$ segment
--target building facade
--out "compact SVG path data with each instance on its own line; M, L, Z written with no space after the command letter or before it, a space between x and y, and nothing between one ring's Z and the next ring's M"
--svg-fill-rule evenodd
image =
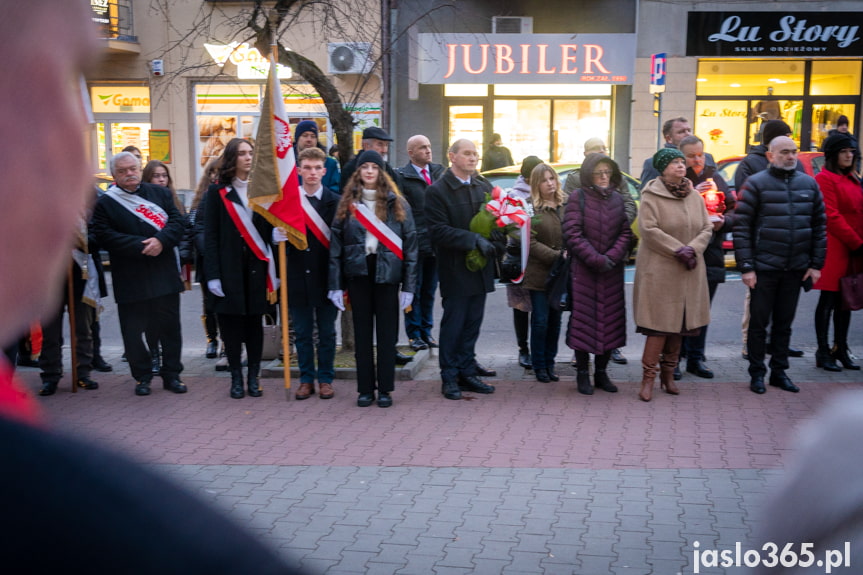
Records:
M247 26L255 3L195 0L153 3L142 0L88 0L105 42L105 58L86 78L96 125L90 138L94 173L106 172L108 159L129 144L142 149L145 159L157 159L169 163L177 188L193 189L207 160L217 156L231 137L255 138L269 62L253 46L253 31ZM357 28L349 18L337 25L326 19L334 14L358 12L353 4L332 2L330 13L309 9L290 19L291 23L279 38L282 45L312 60L330 79L357 120L355 140L366 125L381 125L381 75L367 72L375 62L381 11L377 4L359 12L364 26ZM288 69L279 68L283 96L292 127L304 119L314 119L320 127L319 142L328 149L335 141L322 98L311 85Z
M446 161L446 148L455 138L468 137L483 151L493 133L498 133L518 163L527 154L558 162L580 162L587 138L602 137L621 166L638 177L642 161L652 155L662 141L658 130L665 119L685 116L716 159L743 154L758 141L761 123L777 117L788 122L802 151L816 149L841 114L849 118L852 133L859 132L863 59L862 4L857 0L770 2L770 11L761 11L764 2L743 0L728 5L705 1L594 0L383 0L358 3L333 3L327 18L311 9L294 18L279 42L313 60L330 78L356 118L355 148L363 127L380 124L396 138L389 159L395 165L407 162L404 143L412 134L426 134L433 143L436 161ZM87 79L96 123L91 140L94 173L105 171L108 158L127 145L139 146L148 158L169 160L178 188L193 188L206 160L217 155L230 136L255 137L267 63L251 45L253 32L246 26L255 2L200 0L152 3L141 0L89 0L105 41L106 58ZM322 99L308 83L290 70L281 70L282 88L292 125L308 117L318 121L323 146L335 143Z
M770 2L770 12L757 12L764 2L736 2L728 6L711 2L661 2L648 0L483 2L477 1L429 7L424 1L399 1L394 20L406 27L396 54L394 112L396 132L403 138L420 131L430 136L440 157L452 139L469 136L482 149L492 133L499 133L517 162L529 154L553 161L580 162L585 139L602 137L620 166L638 176L641 163L661 145L660 125L667 118L686 117L717 159L746 153L748 146L758 142L760 125L767 119L782 118L790 124L801 150L815 150L840 115L848 116L853 133L859 128L863 53L862 10L860 2ZM633 73L610 64L630 58ZM437 75L428 74L428 68L440 69Z

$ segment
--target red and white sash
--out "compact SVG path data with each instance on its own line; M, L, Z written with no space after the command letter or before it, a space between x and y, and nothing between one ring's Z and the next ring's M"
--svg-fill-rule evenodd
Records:
M224 186L219 192L226 211L251 251L259 260L267 262L268 267L267 282L268 295L276 291L276 273L274 260L269 244L263 240L252 221L252 215L248 209L231 201L227 196L229 188Z
M401 260L403 260L402 239L373 213L368 207L361 203L355 203L351 205L351 211L355 216L360 224L370 233L375 237Z
M168 219L167 212L159 205L149 201L136 194L132 194L123 190L113 184L105 193L120 205L141 220L159 230L163 229L167 223Z
M329 249L330 245L331 230L327 224L320 215L314 208L306 195L303 191L300 195L302 207L304 211L305 221L307 227L325 248Z

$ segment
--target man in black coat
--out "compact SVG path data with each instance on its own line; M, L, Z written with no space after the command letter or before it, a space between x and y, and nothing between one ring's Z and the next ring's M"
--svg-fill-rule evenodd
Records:
M427 189L426 216L431 242L436 252L443 308L440 330L439 360L442 382L442 393L448 399L461 399L461 389L482 393L493 393L494 387L484 383L476 376L485 372L476 362L475 345L479 335L484 313L486 294L494 290L494 261L505 249L503 233L492 241L469 229L470 221L485 203L485 195L491 191L490 183L474 176L478 159L476 145L469 140L461 139L453 142L448 154L451 166L438 181ZM479 250L487 259L486 266L478 271L470 271L466 266L466 255L473 249Z
M764 394L765 358L767 329L772 320L771 336L770 385L792 392L800 391L787 376L789 342L801 286L817 282L826 257L826 216L821 192L815 179L796 170L798 149L794 141L786 136L778 136L771 141L767 157L771 164L769 168L749 177L739 195L734 226L735 257L745 285L750 289L751 297L748 334L750 390L758 394Z
M410 160L406 166L398 169L398 186L410 205L415 223L418 243L417 284L411 309L404 314L405 329L412 349L416 351L439 346L432 335L434 302L438 281L437 264L428 230L426 211L426 200L428 187L441 178L445 170L443 165L432 163L432 151L429 139L422 135L415 135L407 140L407 152Z
M662 129L663 136L665 140L664 148L677 148L685 137L692 135L692 129L688 119L681 117L675 117L664 122ZM644 160L640 181L642 190L649 182L660 175L653 166L652 156ZM716 164L712 155L708 153L705 156L706 166L711 166L715 167Z
M395 184L398 178L396 173L386 160L390 143L394 140L386 131L378 127L370 127L364 129L361 142L361 151L343 166L341 171L340 188L342 192L357 168L357 160L362 151L373 150L379 153L385 159L385 171Z
M163 347L162 375L164 388L175 393L185 393L187 389L180 379L182 342L178 295L183 291L178 255L176 251L185 229L183 218L174 204L171 192L166 188L141 182L140 164L132 153L122 152L112 157L110 164L115 183L97 202L92 219L92 230L100 246L110 253L114 292L123 340L131 372L136 382L135 395L149 395L152 376L151 356L143 340L144 332L148 330L157 335Z
M296 399L301 400L308 398L315 393L314 382L316 378L319 383L319 398L325 399L333 398L334 361L336 342L335 324L338 310L327 298L330 226L335 216L340 197L323 185L327 157L318 147L306 148L299 153L298 171L302 178L301 192L320 219L307 223L308 248L301 251L288 242L287 249L287 270L288 304L292 325L296 335L297 360L300 372L300 384L295 394ZM315 365L315 328L317 328L317 369Z

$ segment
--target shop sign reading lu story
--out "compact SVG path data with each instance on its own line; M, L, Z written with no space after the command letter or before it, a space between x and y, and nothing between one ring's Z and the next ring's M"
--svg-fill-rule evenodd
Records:
M632 34L435 34L419 34L419 82L423 84L494 83L524 84L585 83L598 84L633 84L636 50L636 35Z
M775 12L688 12L687 56L756 56L760 57L817 56L863 56L863 42L858 18L852 18L847 12L800 12L790 13L779 11Z

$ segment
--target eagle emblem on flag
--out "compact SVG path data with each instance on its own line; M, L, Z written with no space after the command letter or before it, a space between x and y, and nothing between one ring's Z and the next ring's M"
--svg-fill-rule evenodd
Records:
M292 147L290 125L277 116L273 116L274 124L275 146L277 157L283 160Z

